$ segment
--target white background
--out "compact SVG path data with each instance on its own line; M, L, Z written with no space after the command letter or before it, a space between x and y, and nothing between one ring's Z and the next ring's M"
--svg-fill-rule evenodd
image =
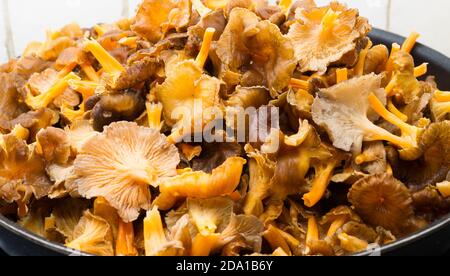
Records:
M20 54L28 42L35 40L44 40L47 28L56 29L68 23L75 21L86 27L101 22L111 22L124 16L132 15L140 0L0 0L0 62L7 61L7 52L5 48L7 43L16 56ZM359 8L362 15L369 18L370 22L376 27L392 31L406 36L412 31L419 31L422 36L420 41L450 56L450 40L448 18L450 14L450 0L445 0L341 0L353 7ZM8 13L13 35L10 40L5 38L5 28L8 24ZM319 5L329 2L326 0L316 0Z

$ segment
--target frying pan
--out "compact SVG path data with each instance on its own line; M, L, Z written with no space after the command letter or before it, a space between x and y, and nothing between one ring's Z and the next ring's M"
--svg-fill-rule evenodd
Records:
M450 214L434 223L424 230L406 237L394 243L358 254L359 256L398 255L443 255L450 250ZM0 248L10 255L30 256L69 256L67 255L85 256L89 255L64 247L63 245L48 241L37 236L25 230L15 223L0 215ZM418 44L413 51L413 55L417 64L425 62L429 62L429 74L436 76L437 82L442 90L450 90L450 59L443 55L423 45ZM391 45L395 42L399 43L403 42L405 38L388 32L375 29L371 32L370 36L375 44L381 43L387 45Z

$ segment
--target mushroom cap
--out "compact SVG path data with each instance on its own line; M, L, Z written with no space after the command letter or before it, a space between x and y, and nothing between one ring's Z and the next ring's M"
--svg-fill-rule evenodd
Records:
M157 186L161 179L176 175L176 168L180 160L177 148L167 142L166 137L153 129L141 127L134 123L126 122L118 122L106 127L104 132L89 139L83 146L74 163L74 169L75 177L71 180L78 188L79 193L86 198L103 197L114 207L125 222L130 222L137 219L140 209L150 209L150 195L149 184Z
M295 69L294 52L291 42L283 36L278 27L268 21L260 21L257 15L250 10L237 7L232 10L230 14L228 23L222 35L217 43L216 53L222 63L222 73L229 71L240 73L242 69L251 68L244 74L242 82L244 86L250 86L263 85L269 89L272 97L276 98L288 85Z
M12 202L21 199L29 199L32 194L39 199L49 194L52 184L46 174L44 161L27 145L25 141L21 140L13 135L9 134L0 138L3 142L0 147L0 197L7 202Z
M200 118L203 127L213 118L208 118L207 114L203 112L210 108L220 106L220 100L219 96L220 86L220 80L203 74L201 69L193 60L187 60L177 64L167 72L167 77L164 83L156 87L156 95L158 99L164 106L164 115L165 123L170 126L174 126L179 121L190 122L193 129L194 122ZM181 120L180 115L184 115Z
M314 72L325 73L329 64L340 60L343 56L356 48L356 41L366 35L371 29L367 19L359 16L358 10L354 9L347 9L343 6L334 2L330 6L322 7L316 7L308 9L299 9L297 15L299 20L291 26L287 37L292 41L295 51L295 56L299 64L300 70L303 72L313 71ZM336 18L333 23L325 36L325 28L321 23L330 11L336 14Z
M366 130L377 127L371 122L379 118L369 106L368 97L371 93L375 92L377 96L382 102L386 103L386 95L384 89L381 88L381 77L374 74L370 74L343 82L327 89L321 89L312 106L312 114L314 122L326 129L335 147L347 151L361 152L362 143L366 138Z
M392 231L396 234L403 233L405 225L407 225L410 219L414 217L414 213L411 195L406 186L401 182L389 174L375 174L362 179L354 184L348 194L348 198L357 213L361 216L364 221L374 226L379 226Z
M111 228L107 221L100 217L93 215L90 211L86 211L81 219L78 223L73 232L73 239L68 241L66 244L66 246L77 250L101 256L114 256L113 237L112 233Z
M67 135L64 130L52 127L50 127L40 131L36 136L37 144L37 149L38 153L42 155L46 162L51 163L55 163L59 165L64 165L68 162L71 155L71 145Z
M431 124L424 132L421 138L420 147L423 154L422 158L413 162L406 162L400 165L394 172L411 188L415 190L419 190L429 185L435 185L435 184L445 180L447 175L450 170L450 145L448 141L450 141L450 120L437 123Z

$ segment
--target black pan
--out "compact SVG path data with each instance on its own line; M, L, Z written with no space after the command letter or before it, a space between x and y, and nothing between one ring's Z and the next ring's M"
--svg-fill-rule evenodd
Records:
M426 229L420 232L411 235L392 244L376 249L358 254L362 256L375 255L443 255L450 250L450 214L444 218L436 222ZM0 215L0 248L10 255L40 256L85 255L65 247L60 244L54 243L41 238L21 228L20 226ZM429 74L436 76L440 89L445 90L450 90L450 59L443 55L419 43L415 48L413 52L417 65L425 62L429 62ZM379 30L374 30L370 35L375 45L381 43L386 45L390 45L395 42L402 43L405 38L391 33Z

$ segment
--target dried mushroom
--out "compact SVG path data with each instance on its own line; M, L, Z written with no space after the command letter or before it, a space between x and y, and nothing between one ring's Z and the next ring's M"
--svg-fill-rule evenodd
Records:
M8 202L16 201L20 205L25 208L33 195L38 199L46 196L49 192L52 186L51 182L47 176L45 170L45 164L43 159L35 153L35 152L26 142L12 134L1 136L0 159L0 186L1 198ZM19 213L21 212L19 207Z
M363 220L375 226L381 226L397 234L402 232L410 221L414 216L414 212L412 202L412 198L410 193L406 186L391 175L387 174L376 174L360 180L352 186L348 196L357 213L362 216Z
M344 5L334 2L328 6L297 10L298 18L296 22L289 28L288 38L292 41L295 51L295 57L299 64L300 70L304 72L312 71L324 74L331 63L339 61L343 56L356 48L357 41L369 33L371 28L366 19L359 16L358 10L354 9L347 9Z
M176 175L176 167L180 161L177 149L166 141L165 137L154 130L148 128L140 127L133 123L119 122L106 127L103 133L92 137L83 145L74 162L74 172L76 176L72 181L77 187L81 195L87 198L104 197L113 207L117 209L122 219L126 222L130 222L136 220L141 209L149 210L151 201L149 185L157 187L161 179ZM123 196L124 191L128 196Z
M90 211L86 211L81 219L78 223L73 232L73 239L68 241L66 244L66 246L77 250L101 256L110 256L114 255L113 238L111 228L109 224L103 219L97 216L93 215Z

